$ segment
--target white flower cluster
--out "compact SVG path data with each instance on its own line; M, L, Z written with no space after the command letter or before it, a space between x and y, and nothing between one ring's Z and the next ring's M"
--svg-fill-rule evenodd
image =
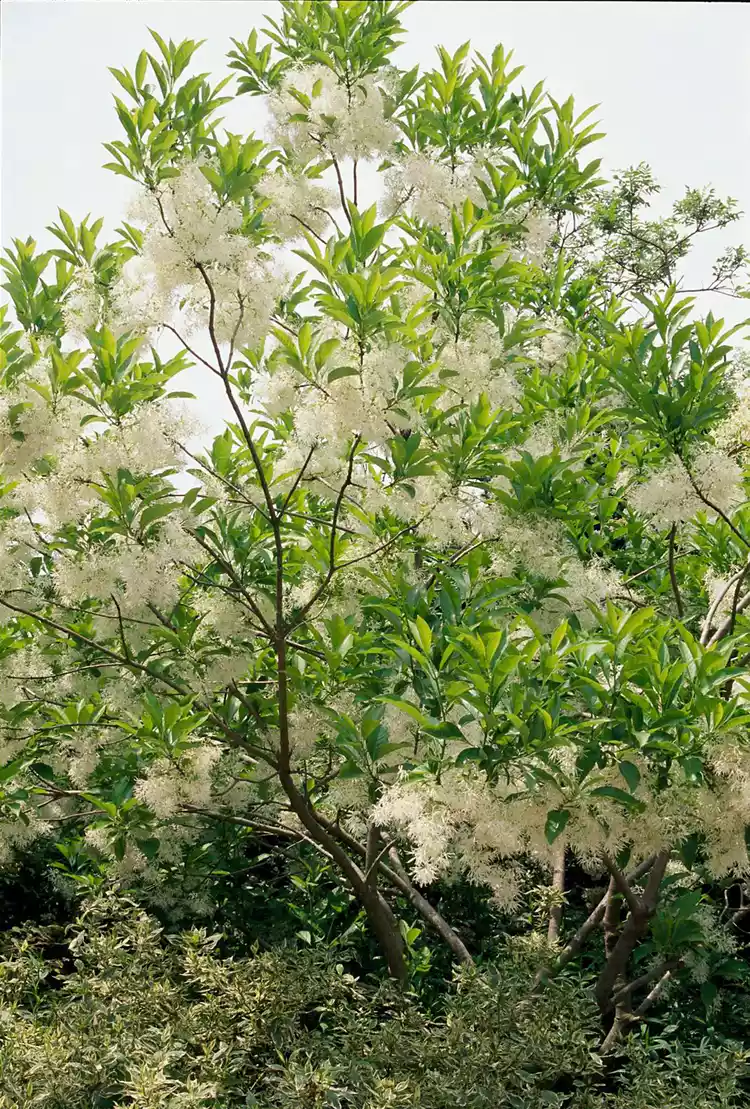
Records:
M24 850L37 839L52 832L53 825L41 819L31 804L24 808L24 819L0 820L0 868L11 866L15 854ZM47 808L47 812L50 817L56 815Z
M715 511L702 500L692 483L688 471L681 461L675 457L646 481L632 489L629 496L630 503L637 512L652 519L656 526L664 527L689 521L699 512L704 512L710 518L716 515ZM718 450L706 449L692 461L691 468L697 490L724 512L729 513L744 499L741 470L734 460Z
M439 408L447 409L452 405L473 403L483 392L487 396L492 409L514 409L522 391L508 359L509 352L505 349L502 339L493 325L485 323L475 326L470 335L455 342L448 342L442 349L439 356L440 378L446 388L438 403Z
M69 449L80 433L81 418L92 411L75 398L60 398L54 409L25 382L13 393L3 393L0 397L0 468L5 479L16 479L23 476L39 461L50 456L54 457ZM29 380L44 385L44 361L36 367L36 373ZM11 422L11 409L16 409L13 420Z
M714 432L714 440L718 448L725 451L747 450L750 445L750 365L743 352L735 361L734 372L731 376L734 380L735 403L729 415Z
M206 665L205 674L199 680L201 690L210 698L213 692L218 689L222 689L242 679L248 671L248 659L244 652L240 649L239 644L235 644L235 653L214 655Z
M327 733L330 724L324 713L316 705L308 704L298 706L289 714L289 730L291 747L294 755L297 759L304 760L314 753L317 739Z
M248 624L249 614L246 608L226 594L216 589L198 591L191 599L192 606L202 618L201 625L203 630L209 630L224 643L235 646L247 638L249 630Z
M574 351L576 342L575 337L571 334L562 321L552 321L547 332L541 338L538 349L538 362L543 369L551 370L561 365L569 352Z
M0 594L22 587L29 588L31 583L29 571L29 562L36 554L37 538L32 524L24 514L9 520L0 533ZM0 604L0 627L12 619L15 613Z
M732 584L733 578L719 575L713 569L709 569L704 578L704 586L708 595L708 609L713 612L714 619L728 615L732 611L735 595L735 589Z
M148 861L142 851L132 842L126 843L122 858L116 860L113 838L107 827L103 826L89 826L84 834L86 845L110 861L117 875L125 879L130 878L135 874L142 874L148 869Z
M450 226L451 213L454 208L461 210L467 198L480 207L483 202L483 195L477 184L477 177L482 171L473 161L453 168L442 161L440 151L429 148L423 151L408 154L385 172L385 195L382 206L384 216L389 219L400 213L410 213L414 218L445 229Z
M210 806L212 794L212 771L220 756L220 747L212 744L204 744L191 749L176 762L164 758L156 760L149 768L147 774L136 782L134 790L135 796L147 806L159 820L167 820L179 812L186 805L202 808Z
M100 748L102 744L102 735L100 734L87 735L65 745L64 755L67 761L67 774L74 787L82 789L86 787L92 774L98 765L100 757Z
M99 327L102 322L103 298L96 286L96 276L89 266L81 266L76 272L71 287L66 296L63 308L63 318L67 334L76 342L84 342L86 330Z
M377 512L386 509L405 523L414 524L419 532L435 547L460 545L479 537L491 538L499 532L501 515L496 505L486 497L481 489L468 485L454 486L447 474L437 473L429 476L424 476L415 481L413 494L402 484L368 486L365 501L368 511Z
M54 573L55 586L61 599L67 603L79 601L84 597L107 598L113 593L131 614L144 608L149 602L159 607L170 608L179 595L179 569L182 563L193 564L202 560L202 549L182 527L179 520L173 515L164 520L158 538L147 546L119 536L100 550L94 549L74 555L60 555L55 562Z
M286 404L294 403L294 432L278 464L278 472L295 472L301 467L311 448L316 448L306 476L308 481L316 476L333 477L341 474L352 435L356 434L372 448L381 447L393 434L394 427L409 426L409 417L416 421L416 413L404 414L396 410L403 407L396 399L404 365L412 356L396 345L388 348L378 348L366 353L360 367L358 354L345 346L338 354L335 365L342 368L349 365L354 373L325 384L311 385L302 378L283 369L260 380L257 404L267 403L269 413L281 411Z
M678 767L666 788L636 752L628 757L639 768L640 780L633 796L644 803L643 811L633 813L615 801L579 788L574 774L562 775L557 785L546 781L529 794L521 769L512 780L491 785L479 772L463 768L443 771L440 781L400 781L386 788L374 811L375 822L401 833L413 847L415 879L428 884L457 864L480 882L489 882L509 905L519 893L512 869L521 857L530 856L549 869L562 845L571 850L589 871L602 873L602 852L613 855L628 845L636 860L680 843L685 837L698 832L706 841L708 871L717 878L748 875L750 868L743 832L750 818L750 748L729 742L715 748L709 761L716 778L712 788L687 782ZM563 832L551 847L546 838L547 813L564 809L570 814ZM617 767L599 773L590 785L624 787Z
M277 172L264 177L258 187L258 192L269 200L269 207L264 210L264 218L282 239L295 240L303 237L305 228L315 235L322 236L332 228L328 210L339 202L332 188L321 184L304 175Z
M519 250L519 254L524 260L540 266L544 263L548 249L557 230L557 226L552 218L541 210L531 209L524 220L524 236L522 245Z
M25 507L42 513L47 524L57 526L80 519L99 501L98 485L104 475L115 476L119 469L126 469L138 477L178 468L185 458L179 446L195 434L197 425L184 410L169 402L161 402L142 406L127 416L118 425L98 426L99 433L91 437L92 424L84 430L89 434L77 433L75 426L69 429L71 437L65 443L60 436L54 445L55 463L53 471L37 481L32 474L14 490L14 500Z
M497 549L492 557L491 572L497 576L512 576L519 571L530 573L551 581L562 577L562 566L565 555L565 536L561 525L552 519L544 518L509 517L503 521Z
M566 602L546 601L542 612L543 622L554 627L569 612L574 612L584 626L592 623L593 617L589 603L601 609L605 607L607 601L624 590L622 579L615 570L603 564L602 559L592 559L586 564L573 555L564 562L561 573L566 583L555 591L564 596Z
M333 72L323 64L293 70L280 89L267 99L272 118L272 140L293 152L299 161L306 162L329 154L339 159L347 158L366 159L389 152L399 132L395 125L385 116L383 95L374 77L366 76L349 88L338 80ZM307 101L309 108L295 96L291 90L297 90ZM305 120L294 119L302 114L306 116Z
M612 596L625 592L620 574L597 558L583 563L566 537L562 526L555 520L505 517L499 526L497 548L492 556L490 572L494 576L513 577L519 574L530 574L552 582L561 581L555 589L555 596L544 601L543 606L533 614L543 628L554 628L567 614L574 613L584 625L593 619L589 601L601 609Z
M243 216L238 206L228 203L220 206L198 162L186 162L179 175L160 186L158 194L146 194L131 218L145 224L142 255L127 262L112 294L113 313L118 326L141 333L177 319L188 333L206 328L212 316L215 334L219 342L234 342L236 346L256 344L267 333L281 286L263 256L241 230ZM213 303L206 278L207 275L214 293Z

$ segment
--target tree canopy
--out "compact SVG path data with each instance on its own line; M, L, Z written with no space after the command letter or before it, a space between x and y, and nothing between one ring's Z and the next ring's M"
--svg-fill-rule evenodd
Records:
M590 109L525 84L509 50L438 52L434 70L397 67L406 2L290 0L264 31L234 42L219 83L196 69L197 42L168 43L156 32L131 69L112 69L121 137L107 143L108 169L133 181L133 207L108 242L101 222L60 212L47 249L16 239L2 260L10 303L0 322L0 860L11 871L36 853L70 895L122 889L165 919L268 914L296 889L312 899L293 913L302 946L337 947L358 928L374 940L373 966L413 986L445 950L467 969L483 957L464 904L451 919L451 889L473 889L480 914L491 902L496 928L522 931L533 967L527 996L539 997L575 965L588 973L603 1028L597 1048L604 1056L668 998L698 992L705 1022L745 980L750 826L750 551L748 378L742 326L701 313L700 290L685 291L680 268L694 238L738 219L736 202L692 187L665 217L649 209L657 184L643 164L608 178L588 148L600 137ZM230 414L219 436L200 429L206 399L178 387L188 365L219 385ZM747 256L740 246L721 254L704 289L744 298ZM238 96L265 125L246 135L221 130L220 107Z

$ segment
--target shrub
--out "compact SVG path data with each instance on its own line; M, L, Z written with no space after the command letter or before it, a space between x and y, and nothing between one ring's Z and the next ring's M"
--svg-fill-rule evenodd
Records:
M741 1109L748 1054L735 1045L702 1043L691 1049L630 1039L616 1061L604 1063L595 1053L598 1029L595 1008L581 980L561 977L537 997L530 988L532 972L527 953L512 943L498 965L457 973L450 991L432 1008L388 982L357 980L325 953L278 948L231 959L220 956L220 937L196 931L168 937L136 904L110 893L91 900L68 930L34 927L6 933L0 965L0 1109L323 1109L324 1105L346 1109L534 1109L544 1106L567 1106L571 1109L650 1109L656 1105L679 1109Z

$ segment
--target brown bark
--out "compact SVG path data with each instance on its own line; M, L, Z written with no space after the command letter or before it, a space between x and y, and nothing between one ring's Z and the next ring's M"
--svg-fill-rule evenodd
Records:
M611 878L603 918L605 957L610 958L618 937L621 920L621 904L617 897L615 879Z
M577 931L560 954L551 967L542 968L538 973L535 981L536 985L542 984L559 973L582 949L587 938L601 922L605 912L608 901L608 894L605 895ZM632 882L637 880L648 872L655 860L655 855L643 862L628 876L628 880Z
M555 893L560 895L560 901L553 904L550 910L547 938L549 943L555 943L559 936L564 907L562 897L565 892L565 850L562 846L558 852L553 866L552 879L552 888Z
M365 910L368 921L379 942L391 976L402 983L407 979L406 950L397 921L390 906L377 887L376 869L368 876L350 857L334 836L325 828L312 808L297 788L290 772L282 771L278 777L292 809L313 840L323 846L340 869Z
M650 1007L661 996L675 969L681 965L681 960L670 960L661 965L656 971L637 979L615 995L616 1004L614 1020L599 1050L599 1055L605 1055L618 1041L628 1026L639 1022ZM639 1006L633 1012L628 1008L627 999L634 990L658 976L658 980Z
M670 852L665 850L658 854L653 864L644 893L635 903L628 916L613 949L600 974L595 987L595 995L601 1011L605 1013L612 1009L612 994L619 979L624 977L627 966L634 948L645 934L656 907L660 887L669 858Z
M399 879L401 883L399 887L422 917L443 939L456 957L458 961L466 965L472 966L474 961L470 953L458 935L439 912L416 888L412 883L399 858L395 848L390 848L389 855L392 870Z
M375 864L378 871L390 885L399 890L410 902L425 922L433 928L447 944L459 961L467 965L473 965L473 958L461 939L442 915L417 889L409 877L395 847L391 847L388 851L390 865L386 864L383 858L378 858ZM317 813L317 818L329 832L362 858L366 860L366 847L338 825Z

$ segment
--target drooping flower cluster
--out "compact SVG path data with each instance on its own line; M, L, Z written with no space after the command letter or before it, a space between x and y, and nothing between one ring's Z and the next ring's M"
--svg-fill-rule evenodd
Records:
M264 219L282 239L291 240L302 238L306 230L314 235L324 236L333 229L330 213L337 206L338 200L332 188L317 182L304 174L274 173L265 176L258 187L259 193L269 201L269 205L264 211Z
M700 511L710 518L716 516L714 505L723 512L730 512L743 500L742 473L735 461L718 450L708 449L702 452L687 466L676 456L646 481L630 490L629 500L635 510L641 514L651 518L657 527L667 527L674 523L688 522Z
M39 451L39 457L55 456L51 470L40 477L26 469L13 494L14 501L42 514L46 524L55 527L79 519L99 502L99 488L106 477L114 478L121 468L138 477L181 468L185 457L181 448L196 434L197 425L191 415L171 402L152 404L138 408L115 424L89 422L84 430L79 426L82 414L91 410L66 405L69 417L63 421L60 407L54 415L37 397L35 407L40 410L24 424L25 441L19 447L14 444L9 462L12 472L18 468L20 458L29 457Z
M332 368L346 373L333 381L310 382L293 371L282 370L258 380L257 402L271 414L293 405L294 429L278 465L278 473L299 471L312 449L314 453L307 476L308 481L315 476L327 478L340 475L352 434L373 448L382 447L393 434L395 429L418 423L418 416L409 402L398 397L405 364L412 358L407 351L395 344L386 348L376 348L362 355L350 346L343 345Z
M486 394L492 409L515 409L522 390L515 373L512 360L514 352L507 349L493 324L477 324L468 337L446 343L439 352L440 378L446 389L438 401L439 407L446 409L454 405L472 404L482 393ZM507 323L511 322L512 312L508 312Z
M351 158L361 160L388 153L399 131L385 115L385 103L379 86L374 76L366 76L349 85L339 81L333 72L324 65L313 65L292 71L280 89L267 99L272 118L271 139L291 152L303 163L330 155L338 159Z
M735 385L735 403L727 418L716 428L713 438L718 448L727 452L746 451L750 445L750 377L746 366L741 364L744 372Z
M148 609L149 604L168 609L176 602L180 590L179 573L184 564L192 565L202 560L201 546L185 531L176 515L165 518L156 539L144 543L118 534L109 543L96 545L85 551L59 553L54 565L54 583L60 598L66 603L75 603L86 597L94 598L116 596L131 615Z
M58 456L72 445L80 433L81 419L91 411L76 397L61 397L53 407L45 402L33 388L34 383L44 386L44 363L36 366L36 373L14 392L5 392L0 397L0 470L6 479L15 480L29 473L37 463L46 458Z
M65 299L63 314L67 336L78 343L85 340L86 331L101 325L104 305L102 291L98 288L94 271L88 266L81 266L77 270L71 287Z
M124 265L121 279L112 290L113 315L121 327L142 331L178 321L188 333L211 326L218 341L254 345L267 333L281 286L266 257L242 230L243 216L239 207L229 202L220 205L198 162L185 162L178 175L140 198L131 218L145 225L142 253Z
M631 757L641 776L632 798L644 803L634 811L602 794L602 786L622 787L617 767L599 773L594 782L600 793L581 788L574 775L563 775L555 785L548 779L529 792L521 769L493 785L482 774L463 768L444 772L439 779L402 780L387 788L374 809L374 820L404 836L413 851L413 874L419 882L428 884L457 865L477 881L491 885L498 900L512 909L520 892L517 880L519 860L528 856L550 869L562 845L566 847L594 874L603 872L602 854L615 855L627 845L637 861L697 833L706 838L706 865L716 878L750 873L743 830L750 816L750 757L746 748L729 742L714 749L710 761L718 780L712 790L686 782L684 774L676 768L666 788L660 775L635 753ZM566 811L565 828L552 845L547 839L548 813Z
M184 806L206 807L210 804L212 787L211 772L221 753L220 748L213 744L205 744L193 748L178 760L160 759L151 764L146 775L136 782L134 791L136 796L153 812L156 817L163 820L175 815Z
M519 574L533 576L555 585L554 594L546 599L534 615L543 627L554 627L570 612L574 612L585 626L592 620L591 604L601 608L624 588L620 575L600 559L582 561L566 538L563 527L555 520L505 517L498 529L498 540L492 557L491 572L499 576L515 577Z
M385 173L385 196L382 203L383 214L388 218L407 212L417 219L442 228L450 227L451 211L456 208L462 209L467 198L478 206L482 203L482 194L477 184L477 177L482 171L474 162L458 165L453 168L441 160L441 152L428 148L423 151L408 154Z

